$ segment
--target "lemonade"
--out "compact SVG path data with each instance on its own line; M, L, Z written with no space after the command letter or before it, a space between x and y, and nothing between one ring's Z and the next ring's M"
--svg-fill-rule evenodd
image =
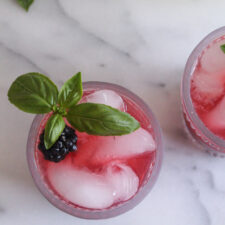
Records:
M204 149L212 151L216 154L215 150L221 153L225 153L225 77L225 53L223 48L225 43L225 29L221 28L208 35L195 49L190 56L185 69L182 85L182 99L184 115L187 127L194 140L201 145Z
M209 129L215 134L225 140L225 55L219 46L225 44L225 35L213 41L213 42L208 45L199 58L194 72L192 76L191 85L191 97L194 104L195 109L201 119L207 127Z
M94 103L104 103L108 105L115 105L120 109L124 110L143 121L142 127L130 134L122 136L106 136L108 137L90 135L76 131L77 139L78 137L77 151L69 154L62 162L56 163L45 160L40 151L36 150L37 161L46 183L54 192L57 195L65 201L72 204L76 207L84 207L90 209L104 209L127 200L136 194L144 179L148 171L150 174L149 168L153 168L155 161L155 156L156 146L150 130L144 122L146 121L145 115L137 108L126 98L122 99L119 95L112 91L105 90L85 92L82 101L90 101ZM45 127L45 120L44 118L40 131Z
M150 190L156 179L160 168L162 155L162 147L160 131L157 123L152 114L144 103L136 96L127 90L119 86L98 82L89 82L84 85L84 92L80 103L90 102L108 105L128 113L140 122L140 128L130 134L119 136L102 136L90 135L84 132L75 131L77 138L77 150L68 154L65 159L57 163L46 160L38 147L40 142L40 135L45 127L49 114L42 116L37 116L32 126L27 148L28 160L31 172L38 187L48 200L61 209L73 215L84 218L106 218L120 214L134 207L137 203L141 201Z

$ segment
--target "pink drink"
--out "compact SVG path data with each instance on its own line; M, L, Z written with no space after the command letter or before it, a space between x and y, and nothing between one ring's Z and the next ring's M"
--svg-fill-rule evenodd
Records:
M215 150L221 153L225 153L225 79L225 55L220 46L225 44L225 28L220 29L215 31L208 36L198 45L189 58L185 70L182 86L182 93L183 107L186 124L193 138L203 147L208 150Z
M221 45L225 44L225 36L220 38L213 41L205 50L199 58L191 82L191 97L194 104L195 109L198 115L209 130L223 139L225 139L225 82L225 55L220 48L220 44Z
M64 211L76 216L84 218L105 218L114 216L122 213L134 207L137 203L141 201L150 189L154 182L158 173L161 162L161 138L157 125L147 113L143 102L135 103L133 97L137 98L136 100L142 101L126 90L118 86L102 83L95 83L91 82L84 85L84 93L82 101L108 104L128 113L134 117L140 122L141 126L137 131L125 136L107 137L90 135L76 131L78 138L77 151L73 153L69 153L63 161L56 163L45 160L42 154L38 149L39 140L38 138L42 131L49 115L43 116L39 121L36 132L36 138L33 142L33 152L31 152L28 140L28 161L33 176L38 187L48 200L56 206ZM34 159L30 160L31 154Z

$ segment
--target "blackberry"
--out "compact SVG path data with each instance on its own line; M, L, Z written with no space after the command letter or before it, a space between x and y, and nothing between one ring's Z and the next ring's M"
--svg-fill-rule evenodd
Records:
M44 142L44 134L45 130L44 129L40 136L40 141L38 147L38 148L43 154L45 159L50 161L57 162L58 162L64 159L66 155L70 152L73 152L77 150L77 145L76 147L77 140L77 136L74 129L68 126L66 126L63 131L62 133L56 142L51 148L47 150L45 147Z

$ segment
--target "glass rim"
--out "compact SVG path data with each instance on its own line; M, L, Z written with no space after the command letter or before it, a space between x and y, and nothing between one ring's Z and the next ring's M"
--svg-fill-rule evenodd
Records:
M215 150L221 151L221 148L225 149L225 140L222 139L209 130L202 121L195 110L191 97L190 92L190 80L197 64L198 60L199 57L205 48L212 42L216 39L221 37L221 36L225 35L225 26L222 27L217 29L208 34L194 49L190 55L185 66L185 68L182 81L181 82L181 99L184 110L184 111L187 115L191 121L193 126L200 132L204 135L207 140L213 143L218 147Z
M99 88L113 90L124 96L129 98L133 101L140 107L150 120L155 140L157 145L155 163L150 176L145 184L141 186L136 194L130 199L124 202L113 207L100 210L86 209L80 208L76 208L68 203L59 198L55 193L49 189L47 185L43 180L38 168L35 158L35 148L34 148L37 136L37 131L43 118L44 118L45 114L41 115L36 115L33 121L29 132L27 144L27 160L30 172L37 187L44 197L51 203L56 207L65 212L74 216L87 219L101 219L110 218L121 214L131 209L143 200L150 191L154 185L158 177L161 167L162 163L163 149L162 134L161 129L154 115L150 109L142 99L135 94L129 90L125 88L115 84L103 82L94 82L91 81L87 82L83 82L83 86L84 90L90 88L94 89Z

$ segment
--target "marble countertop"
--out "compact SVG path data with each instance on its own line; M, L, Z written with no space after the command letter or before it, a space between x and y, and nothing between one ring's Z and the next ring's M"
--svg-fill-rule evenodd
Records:
M225 225L225 159L212 157L196 148L188 139L184 132L181 118L179 92L180 81L187 57L198 42L206 35L213 30L224 25L225 15L224 10L225 4L223 0L212 1L208 0L166 0L122 0L118 1L110 0L36 0L28 13L18 6L15 0L1 1L0 2L0 122L1 126L0 146L0 225L70 225L74 224L87 225L116 225L125 224L134 225L138 224L145 225ZM122 85L130 89L145 100L157 117L163 130L165 143L165 150L163 166L158 181L150 194L134 209L118 217L106 220L96 221L79 219L66 214L53 207L38 191L33 182L26 163L25 149L28 132L33 116L21 112L7 102L7 90L12 81L19 75L31 71L36 71L48 75L59 85L78 71L82 71L84 81L93 80L110 82Z

